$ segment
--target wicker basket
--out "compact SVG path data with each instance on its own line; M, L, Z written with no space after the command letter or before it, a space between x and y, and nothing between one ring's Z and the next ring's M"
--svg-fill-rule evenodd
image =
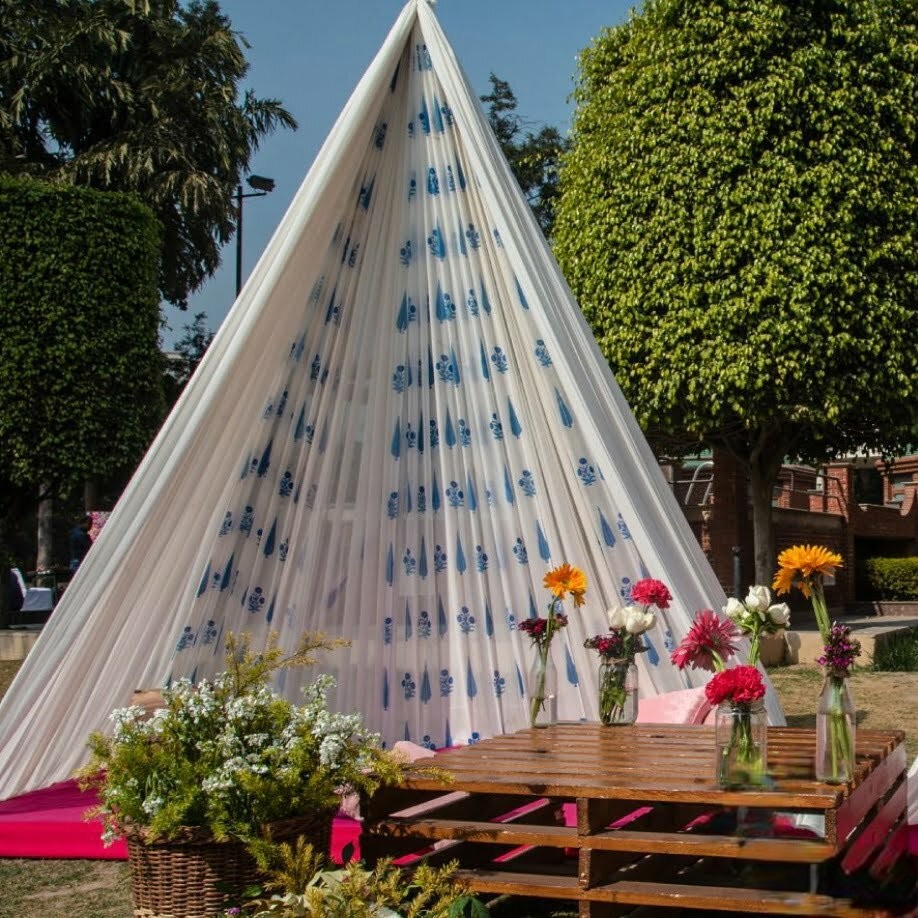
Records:
M212 918L229 905L237 904L244 890L259 880L256 864L241 841L217 842L207 829L190 827L169 841L147 841L142 830L126 831L135 918ZM293 840L302 834L318 851L328 854L333 810L322 813L270 823L269 828L274 841Z

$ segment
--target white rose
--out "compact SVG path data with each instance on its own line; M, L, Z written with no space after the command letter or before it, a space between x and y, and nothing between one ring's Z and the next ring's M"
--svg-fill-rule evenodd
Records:
M732 597L728 599L726 606L723 609L724 614L729 618L736 621L744 617L747 610L743 603L737 599Z
M625 611L625 628L628 633L634 635L640 634L647 630L653 623L654 619L652 613L645 613L641 608L634 606L629 606Z
M768 586L757 585L750 587L745 603L746 607L751 611L756 612L761 616L766 612L771 602L771 596Z
M617 606L607 610L607 616L610 628L614 629L624 627L626 616L626 609L620 606Z
M768 614L774 625L786 627L789 625L790 615L789 606L785 603L780 604L773 605L768 608Z

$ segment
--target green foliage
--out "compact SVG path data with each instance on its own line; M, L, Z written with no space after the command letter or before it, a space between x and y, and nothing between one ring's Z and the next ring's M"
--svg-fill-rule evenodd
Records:
M913 556L904 558L871 558L866 560L864 565L871 587L882 600L903 601L918 601L918 557Z
M275 99L261 99L239 87L247 76L246 44L214 0L139 2L132 0L2 0L0 30L0 168L105 189L136 192L155 212L163 228L160 286L163 298L184 307L188 296L219 266L221 246L232 236L235 225L234 192L262 138L279 127L297 127L293 118Z
M900 451L915 433L918 386L918 170L916 166L918 4L896 0L841 0L817 4L778 0L651 0L626 25L606 30L582 53L571 150L563 161L555 234L557 257L627 398L645 428L725 447L747 464L771 472L786 454L814 460L848 450Z
M913 628L889 635L885 640L876 642L873 657L873 670L891 672L918 672L918 629Z
M231 635L227 642L227 670L212 680L201 680L194 686L184 679L163 692L165 707L146 720L140 706L113 711L114 735L92 734L89 740L92 761L80 772L84 786L97 788L106 839L112 839L131 827L150 839L173 838L185 827L205 827L218 839L234 838L255 843L269 823L291 817L332 814L346 791L371 793L383 783L399 782L405 766L381 748L378 736L366 731L358 714L343 715L328 710L325 697L334 680L323 675L304 690L304 703L298 707L270 690L268 680L279 668L311 664L316 649L329 649L341 643L308 633L297 650L287 657L278 647L275 634L262 652L251 651L247 636L238 641Z
M300 837L293 846L286 843L261 848L257 856L259 867L268 877L267 888L275 893L269 898L257 900L247 909L257 918L313 916L317 918L447 918L487 918L488 912L480 901L470 895L465 885L455 879L456 861L436 869L423 863L410 873L394 867L390 859L380 860L372 870L352 861L341 869L328 869L324 858Z
M567 142L554 127L542 125L536 134L527 129L526 123L516 112L518 102L509 83L491 73L489 78L492 88L489 94L481 96L481 101L487 104L487 117L510 167L531 207L545 238L551 238L558 190L558 176L560 159L567 146Z
M158 349L158 225L150 210L130 196L0 177L0 412L0 466L11 483L34 488L42 481L64 494L88 476L104 477L131 467L146 448L162 416L161 360Z

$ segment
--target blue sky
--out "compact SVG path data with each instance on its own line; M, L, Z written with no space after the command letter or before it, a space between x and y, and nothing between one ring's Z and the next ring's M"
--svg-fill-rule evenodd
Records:
M247 83L259 96L279 98L300 124L299 131L284 131L267 138L252 160L252 172L276 179L276 190L267 197L247 200L244 205L243 277L247 277L282 217L337 116L401 10L403 0L222 0L222 9L251 45L248 55L251 67ZM490 71L510 83L519 101L519 114L535 126L544 123L568 130L572 109L569 97L574 86L577 54L606 26L622 23L637 0L440 0L435 11L476 93L487 92ZM207 326L216 330L231 306L235 292L235 241L224 249L222 267L191 300L186 314L168 307L164 313L173 330L164 332L164 343L168 348L197 311L207 313Z

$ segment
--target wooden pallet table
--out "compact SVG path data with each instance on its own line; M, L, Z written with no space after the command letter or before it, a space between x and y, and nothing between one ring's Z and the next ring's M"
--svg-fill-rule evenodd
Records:
M401 788L380 790L367 804L361 849L369 863L383 855L441 862L458 859L461 874L477 892L578 901L581 918L635 914L667 909L769 914L851 916L887 913L858 900L856 891L889 875L906 849L906 758L902 732L857 731L857 778L842 787L819 783L813 779L814 730L770 727L768 755L769 786L754 790L725 790L715 783L713 727L642 725L621 728L574 722L498 737L436 756L435 765L453 778L448 782L417 773ZM785 826L794 826L794 816L820 817L825 829L817 838L789 837L774 830L773 822L752 816L783 814Z

